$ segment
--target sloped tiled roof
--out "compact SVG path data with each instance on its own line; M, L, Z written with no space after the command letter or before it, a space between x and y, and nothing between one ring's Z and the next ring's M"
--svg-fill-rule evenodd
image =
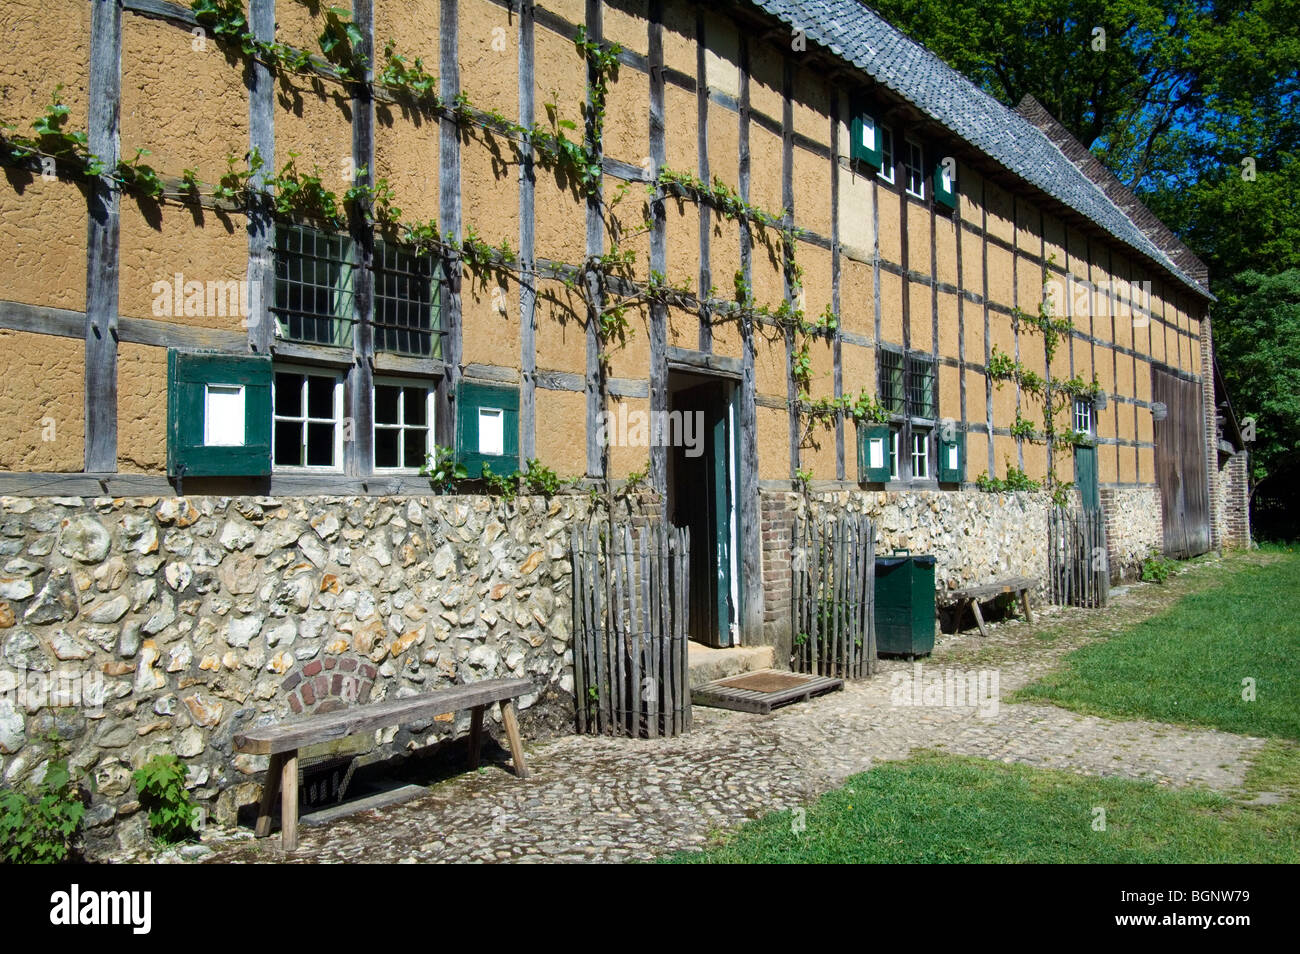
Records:
M1208 299L1209 291L1186 273L1036 126L977 87L972 82L857 0L753 0L756 6L805 33L806 37L857 67L1014 174L1083 215L1124 244L1153 260L1186 286Z
M1080 170L1088 179L1096 184L1110 200L1188 276L1203 286L1208 286L1208 271L1206 265L1152 212L1100 161L1061 124L1031 94L1026 94L1014 110L1043 132Z

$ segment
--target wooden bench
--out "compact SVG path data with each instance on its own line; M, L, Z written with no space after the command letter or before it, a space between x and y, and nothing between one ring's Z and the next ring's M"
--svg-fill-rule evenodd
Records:
M970 605L981 636L988 636L980 608L980 602L1007 593L1016 594L1022 606L1026 621L1032 623L1033 619L1029 601L1029 591L1037 587L1037 581L1028 577L1014 577L977 586L950 591L951 605L955 614L954 625L956 631L960 633L962 616L967 605Z
M499 703L517 777L528 778L513 700L534 690L531 680L519 678L487 680L363 706L352 707L302 719L241 732L233 738L236 752L271 756L254 834L260 838L270 834L272 810L278 793L281 801L282 848L288 852L297 848L299 749L381 728L431 719L437 715L470 709L472 713L469 743L470 768L479 767L484 711L492 704Z

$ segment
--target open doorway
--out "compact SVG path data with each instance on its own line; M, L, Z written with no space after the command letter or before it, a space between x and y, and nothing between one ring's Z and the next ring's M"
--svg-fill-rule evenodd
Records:
M689 638L713 648L739 644L738 500L735 383L727 378L676 370L669 372L668 391L669 417L666 436L669 441L667 485L667 515L672 523L690 530L690 581Z

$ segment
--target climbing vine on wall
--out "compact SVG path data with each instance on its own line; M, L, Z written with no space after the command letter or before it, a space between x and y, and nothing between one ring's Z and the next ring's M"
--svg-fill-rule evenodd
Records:
M523 125L492 109L477 108L462 89L447 102L439 93L439 80L418 57L407 59L390 38L376 64L362 53L366 39L345 8L326 7L316 53L254 35L240 0L191 0L194 18L227 52L260 62L273 71L367 87L377 98L398 102L489 137L503 137L543 168L565 175L578 196L598 207L608 241L607 250L575 266L553 265L542 275L580 298L597 333L602 403L609 403L607 381L611 358L633 332L628 315L655 303L681 308L710 321L738 321L755 330L788 336L795 398L789 411L800 418L800 447L809 446L818 427L833 427L836 420L883 421L887 417L869 391L813 400L813 344L833 337L840 320L830 307L813 319L803 312L802 270L794 259L800 235L785 210L779 215L752 205L716 176L708 184L691 174L661 167L646 187L647 202L629 218L622 214L631 184L624 181L606 197L601 151L610 81L616 80L621 46L592 39L580 25L573 41L588 70L583 128L562 117L558 101L545 102L546 122ZM351 217L407 245L453 259L472 272L521 282L524 263L506 241L492 247L468 223L461 238L440 234L436 221L404 220L394 189L384 177L368 184L369 170L359 169L353 183L341 196L326 188L320 167L302 168L293 152L279 170L269 174L258 150L227 158L227 171L214 183L203 183L192 168L169 180L143 161L147 149L109 167L89 150L86 133L67 130L69 110L59 99L60 87L28 136L7 125L0 134L0 157L6 164L50 169L85 179L104 177L121 191L147 201L209 204L245 211L266 202L278 217L311 220L339 230ZM721 299L714 288L691 291L689 280L673 285L655 270L639 281L632 241L652 228L654 209L669 197L704 205L731 221L741 223L784 264L790 292L775 308L758 304L741 272L736 272L733 298ZM1011 368L1005 373L1025 377L1023 369Z
M1061 480L1056 473L1057 456L1061 449L1089 443L1091 438L1073 429L1070 420L1075 398L1095 399L1101 390L1096 378L1087 383L1079 376L1064 379L1051 376L1050 367L1062 338L1070 335L1074 326L1069 316L1056 316L1053 301L1045 295L1034 314L1029 314L1016 307L1012 316L1013 330L1035 331L1042 336L1048 373L1044 375L1035 372L994 345L986 372L999 389L1008 382L1015 384L1026 398L1038 408L1039 422L1030 421L1018 410L1011 432L1013 437L1046 447L1048 458L1046 488L1052 492L1054 502L1061 507L1068 503L1073 482ZM976 480L979 487L986 490L1019 489L1038 489L1038 483L1030 480L1023 473L1009 468L1008 480L1001 482L986 473ZM1055 261L1052 255L1045 264L1043 274L1045 287L1049 277L1049 267ZM1063 427L1060 422L1063 413L1067 422Z

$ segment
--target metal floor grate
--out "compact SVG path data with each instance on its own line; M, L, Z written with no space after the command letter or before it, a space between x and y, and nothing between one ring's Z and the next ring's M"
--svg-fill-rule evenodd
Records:
M771 669L766 669L713 681L692 690L692 704L764 714L780 707L843 688L843 678L800 674Z

